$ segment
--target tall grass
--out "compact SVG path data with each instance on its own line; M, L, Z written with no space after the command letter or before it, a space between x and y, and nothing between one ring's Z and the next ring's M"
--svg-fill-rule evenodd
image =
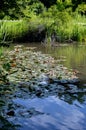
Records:
M74 17L72 17L70 21L70 19L66 22L65 22L61 25L58 27L57 25L56 31L57 29L57 34L59 34L61 36L62 40L60 41L63 41L67 39L71 39L75 41L84 42L86 42L86 18L79 15L80 16Z
M45 26L47 29L47 33L49 37L54 31L55 31L57 35L58 36L60 37L60 41L63 42L67 40L72 39L72 40L81 42L83 42L81 41L86 42L86 17L84 16L79 15L77 12L74 13L70 15L67 11L61 12L57 11L55 12L53 11L55 10L49 12L44 14L44 17L42 14L41 22L46 25ZM54 14L52 13L54 12Z
M86 26L85 26L82 24L75 23L75 21L73 20L69 22L60 27L59 26L59 31L58 31L64 40L65 39L71 39L75 41L80 41L81 43L81 41L85 42L86 40Z
M12 20L14 21L10 20L1 20L0 23L0 42L5 41L10 41L15 39L19 37L21 37L27 32L28 28L28 23L27 25L26 21L22 20Z
M55 17L50 14L50 17L48 13L47 15L49 16L40 16L32 15L34 16L27 20L1 20L0 23L0 42L5 41L14 41L19 38L22 39L20 38L24 37L26 33L27 34L29 35L31 31L33 32L34 36L38 33L36 32L40 33L43 28L45 31L46 36L47 34L48 39L50 38L52 33L55 31L58 36L60 36L61 42L63 42L68 39L71 39L75 41L79 41L82 42L82 41L86 42L86 17L78 15L78 14L70 17L69 14L63 12L63 13L60 12L60 15L58 12L55 16ZM62 18L61 15L61 13L62 14Z

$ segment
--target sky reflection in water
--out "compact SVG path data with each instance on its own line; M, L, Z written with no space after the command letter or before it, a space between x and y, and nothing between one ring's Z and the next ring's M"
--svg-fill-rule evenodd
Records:
M57 97L53 96L49 96L48 98L43 98L27 99L22 99L18 98L13 100L15 102L13 103L19 104L28 110L31 108L34 108L35 110L40 112L41 113L37 115L33 115L33 116L29 118L19 117L16 123L18 123L18 122L23 125L22 126L20 129L21 130L53 130L86 130L86 113L85 108L86 110L86 106L84 103L83 105L76 101L75 104L70 105L68 103L61 100Z
M27 109L28 110L32 108L37 111L38 111L38 114L32 114L32 116L30 117L26 117L18 115L18 111L20 111L20 107L16 110L17 112L17 117L12 118L8 119L12 121L16 124L21 124L21 127L17 129L20 130L86 130L86 96L81 94L78 94L74 99L74 95L63 95L66 100L67 102L65 102L63 102L65 101L58 99L62 97L50 96L46 98L42 98L26 99L17 98L12 101L16 104L18 104L21 106L21 110ZM64 62L61 63L63 64L70 69L78 70L79 71L78 75L80 79L84 80L85 84L86 82L86 54L85 49L86 51L86 46L79 47L77 46L60 47L58 48L43 48L43 46L41 47L36 44L35 45L30 44L31 46L35 46L37 47L37 51L41 51L44 53L48 53L50 54L57 59L58 59L59 56L59 59L63 57ZM71 99L73 103L69 104ZM81 103L80 103L84 98L84 100L81 105ZM68 102L69 101L69 103L66 103Z

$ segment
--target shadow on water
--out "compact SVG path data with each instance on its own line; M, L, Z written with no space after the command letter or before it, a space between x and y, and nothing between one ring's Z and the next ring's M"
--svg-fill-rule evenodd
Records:
M78 72L77 75L82 77L79 78L84 80L82 81L83 80L80 81L76 79L72 80L58 79L36 79L31 80L33 81L15 83L11 82L8 84L0 84L0 130L52 130L86 130L86 75L86 67L85 69L86 61L86 56L84 46L83 48L83 52L79 47L75 50L72 46L72 50L71 47L51 48L41 48L37 45L37 50L42 50L43 53L48 53L55 57L55 58L59 60L59 62L72 69L74 69L74 73ZM30 84L33 84L31 88Z

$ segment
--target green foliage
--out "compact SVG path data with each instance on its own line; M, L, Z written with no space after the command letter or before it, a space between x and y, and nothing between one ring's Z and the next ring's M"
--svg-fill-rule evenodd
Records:
M32 12L36 14L37 15L43 12L44 8L44 7L42 3L34 3L30 6L29 7L29 12Z
M17 0L10 0L12 1L6 0L0 0L0 17L1 19L5 18L5 17L9 19L9 18L13 19L16 18L16 20L19 16L19 14L22 15L22 11L21 13L20 10L18 3L17 5Z
M6 69L4 70L9 71L10 70L11 66L9 62L5 62L3 65L3 69Z
M45 34L49 40L54 31L58 37L59 35L60 37L60 41L62 42L68 39L71 39L75 41L86 41L86 29L84 25L85 23L86 18L81 16L76 13L75 15L71 15L65 10L64 12L60 11L58 12L55 8L55 16L54 14L53 5L46 13L46 11L42 13L42 15L37 16L33 13L32 12L32 17L28 20L23 20L11 21L13 20L8 21L4 21L4 20L0 22L0 41L14 41L20 38L20 39L26 35L27 34L34 34L33 37L37 35L37 32L40 32L41 30L45 30Z
M83 3L79 5L78 6L76 10L78 12L82 15L86 15L86 4L84 3Z
M73 7L73 11L75 11L77 9L78 5L84 3L82 2L86 2L86 0L72 0Z
M77 14L80 13L84 15L85 15L86 12L85 3L81 3L85 1L64 0L41 0L18 0L14 0L15 2L15 3L12 7L12 1L9 2L9 0L1 0L0 2L2 1L0 10L1 10L0 14L0 18L2 18L4 19L0 21L0 43L3 43L7 41L16 41L17 39L21 39L25 36L28 35L27 38L30 34L33 40L35 39L32 37L37 37L37 33L41 33L42 29L49 40L54 31L58 37L59 35L61 40L61 42L66 40L69 39L81 41L86 41L86 37L85 35L86 31L85 24L86 18L79 15ZM74 8L76 9L76 12L72 12L73 7ZM21 19L19 20L13 20L15 19ZM5 5L8 5L6 8ZM3 8L2 10L2 6L3 4ZM7 9L7 13L6 11ZM77 18L78 16L78 20Z
M65 4L62 2L57 2L57 8L59 11L63 11L65 8Z
M27 33L28 27L29 26L25 20L15 20L17 21L13 20L15 21L9 20L2 20L4 21L0 21L0 42L5 41L10 41L14 40L18 37L21 37L26 34L24 33Z
M66 17L68 17L66 22L65 20L62 25L58 27L56 32L61 36L61 41L63 41L63 42L68 39L72 39L74 41L84 41L85 43L86 39L86 34L85 36L86 32L86 27L84 26L85 22L84 20L86 20L86 18L82 17L77 15L75 18L75 19L71 17L70 19L68 16ZM65 15L64 16L65 18Z
M38 15L43 12L46 8L51 8L52 6L56 6L57 8L57 10L62 11L68 8L72 8L72 9L74 12L77 8L78 6L80 10L82 10L81 8L83 7L79 7L80 5L81 4L85 6L85 0L78 0L80 1L76 0L10 0L12 1L6 0L0 0L0 18L3 19L9 20L10 19L20 19L28 16L29 19L29 16L28 15L33 12L34 13L37 15Z

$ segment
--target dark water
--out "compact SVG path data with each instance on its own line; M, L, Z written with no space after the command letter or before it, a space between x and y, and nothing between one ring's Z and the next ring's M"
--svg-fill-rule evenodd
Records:
M16 97L12 99L12 101L16 106L15 108L16 116L10 116L6 119L9 119L7 120L17 125L21 125L15 129L20 130L86 130L86 90L85 92L81 92L77 94L68 94L54 95L40 98L36 97L37 98L20 98ZM52 47L46 47L35 44L31 44L33 45L27 45L32 47L32 46L36 47L36 50L34 51L41 51L44 53L48 53L54 57L55 58L59 60L59 62L63 64L70 69L72 69L76 72L78 72L77 75L80 79L82 83L81 82L81 87L83 86L85 90L86 88L86 46L72 46L56 47L50 48Z

